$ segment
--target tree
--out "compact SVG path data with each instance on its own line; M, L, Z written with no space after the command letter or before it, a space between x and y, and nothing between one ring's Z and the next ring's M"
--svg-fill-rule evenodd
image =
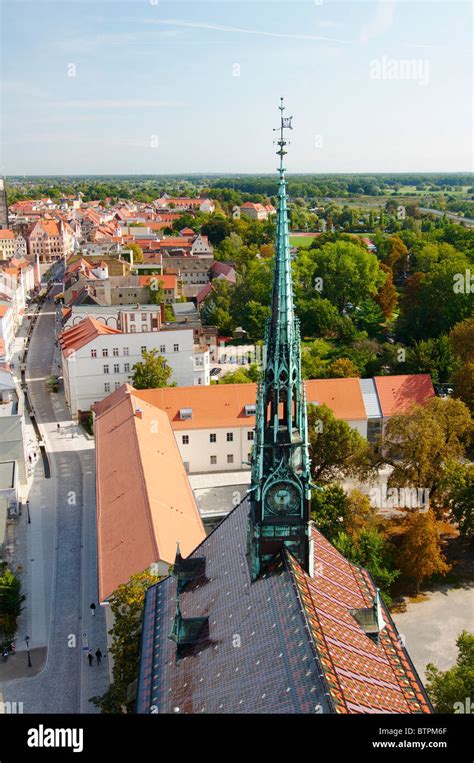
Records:
M148 289L148 304L161 305L164 301L164 290L162 285L158 277L151 279L151 283Z
M356 306L371 295L375 295L386 279L386 275L380 268L376 255L356 244L342 240L338 240L334 243L327 243L320 249L315 249L313 255L315 266L315 277L322 279L322 295L333 303L341 313L347 304L351 303Z
M248 338L251 342L255 342L263 338L264 334L266 321L270 314L270 307L261 304L254 300L249 300L245 316L242 322L242 326L247 333Z
M411 340L435 337L447 332L457 323L470 316L472 311L472 297L465 282L468 276L470 264L467 258L460 254L456 259L439 262L427 273L415 273L407 282L400 304L401 311L397 327L400 336Z
M201 234L207 236L210 242L214 246L218 246L224 239L230 235L231 231L230 223L228 219L222 215L218 214L214 214L209 217L208 221L203 224L201 228Z
M126 250L131 250L133 254L133 263L138 264L144 262L143 252L139 246L135 241L131 243L127 243Z
M374 527L370 528L363 528L356 537L351 537L346 531L341 531L332 543L341 552L348 561L366 568L371 574L387 605L391 604L390 588L395 579L399 576L399 571L392 566L389 547L379 530Z
M111 602L111 609L114 616L114 624L112 630L108 632L112 637L112 644L110 649L113 659L113 680L111 685L102 697L91 697L91 702L101 709L102 713L131 713L134 709L134 701L130 699L128 691L130 686L137 677L139 664L141 621L146 591L151 586L158 582L160 578L148 569L133 575L128 583L119 586L113 595Z
M311 506L311 516L319 531L331 542L337 537L345 523L347 515L347 498L342 487L336 484L329 484L318 490L312 491Z
M364 299L354 313L353 320L356 326L359 330L367 332L368 336L372 337L380 333L381 327L385 320L385 317L379 305L372 299Z
M403 487L409 486L430 491L430 504L436 508L442 508L442 480L444 467L449 460L463 458L472 434L473 426L468 409L461 401L453 399L441 399L436 397L431 399L423 406L414 406L410 412L393 417L387 422L384 435L382 456L385 462L393 467L388 486Z
M137 389L148 389L175 386L168 383L172 374L172 370L164 357L159 354L157 349L153 349L149 351L144 350L142 353L143 362L135 363L132 368L133 373L132 380L133 386Z
M445 382L449 381L452 375L455 361L449 341L448 336L444 334L436 338L424 340L415 341L412 348L408 349L406 361L406 368L408 373L417 374L429 373L434 383Z
M372 458L372 453L369 443L357 431L353 429L344 421L336 418L328 406L324 405L308 405L308 420L309 448L312 465L312 477L315 482L323 484L345 477L356 477L360 479L366 479L372 472L373 465Z
M374 298L375 301L379 306L383 314L387 318L391 318L398 302L398 295L393 282L393 272L391 268L383 263L380 263L380 268L387 276L384 284L379 289Z
M359 377L360 375L359 370L352 360L342 357L331 362L328 368L328 376L331 378L342 378Z
M318 297L306 298L302 299L298 304L299 308L298 313L300 320L301 330L302 336L315 337L336 337L340 319L337 309L329 300Z
M468 362L474 361L474 317L469 317L455 325L451 330L449 336L449 340L454 354L463 361Z
M388 249L385 255L384 262L393 272L400 273L406 272L408 269L408 250L406 246L399 236L395 235L390 237L388 244Z
M397 563L401 571L415 582L417 596L418 595L422 581L436 574L445 575L451 567L447 564L441 549L440 533L434 513L431 509L425 512L413 511L406 518L407 525L397 557Z
M369 497L364 493L357 489L352 489L347 496L347 510L345 524L345 530L350 537L354 540L358 538L363 530L374 529L379 529L382 522L376 506L372 506Z
M465 463L455 460L451 460L446 463L443 470L443 475L441 488L443 492L443 496L445 503L445 507L449 509L453 517L458 524L460 533L473 540L474 536L474 464L470 463Z
M215 279L212 283L212 291L206 299L201 315L204 324L217 326L219 332L225 336L232 335L236 325L235 319L232 312L232 291L235 287L224 279Z
M257 364L250 364L249 366L243 367L231 372L228 372L219 379L219 383L230 384L255 383L260 379L260 371Z
M5 561L0 564L0 648L2 648L12 641L15 635L17 619L20 615L23 608L22 605L26 597L22 593L21 579L8 567Z
M436 713L472 713L471 704L467 708L467 702L471 703L474 695L474 635L465 630L458 637L456 641L458 652L456 664L446 671L440 671L434 664L429 663L426 668L426 675L427 679L426 688Z
M464 402L472 414L474 414L474 361L465 361L454 373L452 379L454 387L454 396Z

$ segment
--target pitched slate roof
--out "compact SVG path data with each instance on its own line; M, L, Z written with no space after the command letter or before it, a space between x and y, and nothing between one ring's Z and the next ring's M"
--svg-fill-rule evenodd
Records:
M362 630L350 610L372 606L376 588L369 574L346 560L313 528L315 575L312 579L285 548L276 555L274 563L264 576L251 584L247 558L246 530L249 502L245 498L219 525L192 554L192 558L205 557L205 570L179 594L181 614L184 618L209 616L208 629L204 630L198 642L177 656L177 646L169 637L175 616L177 581L169 576L149 589L146 596L136 710L141 713L425 713L432 712L426 695L386 609L381 605L385 624L378 644Z

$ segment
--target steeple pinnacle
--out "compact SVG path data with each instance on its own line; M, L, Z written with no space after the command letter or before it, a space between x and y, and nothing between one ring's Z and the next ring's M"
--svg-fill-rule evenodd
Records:
M266 325L265 338L266 360L262 381L257 394L256 426L252 458L252 492L249 532L249 547L253 579L256 579L275 551L283 544L290 548L306 570L309 566L309 521L310 475L305 397L301 374L300 339L299 323L294 311L285 172L283 157L286 153L285 129L292 129L291 118L283 116L284 107L282 98L279 108L281 113L277 154L280 158L273 284L271 314Z

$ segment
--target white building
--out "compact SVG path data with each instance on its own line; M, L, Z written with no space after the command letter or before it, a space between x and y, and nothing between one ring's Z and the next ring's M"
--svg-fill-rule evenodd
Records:
M189 474L249 470L249 455L254 441L256 384L220 384L206 387L136 390L133 395L165 411L168 415L185 468ZM424 374L378 377L366 380L355 378L309 380L305 382L307 404L327 405L336 417L343 420L371 442L383 433L384 425L392 416L408 412L414 404L424 404L435 395L430 376Z
M62 368L66 400L73 416L90 409L91 405L101 400L131 378L134 364L141 362L143 352L155 349L165 358L172 370L171 381L180 386L210 385L210 365L208 349L194 345L192 328L166 328L159 331L142 331L126 333L105 325L94 318L87 317L78 324L64 331L60 337Z
M0 298L0 360L4 362L9 361L12 355L15 335L15 329L14 312L12 306L6 303L2 304Z
M16 479L21 486L27 483L24 426L24 400L22 392L17 389L12 373L4 369L0 369L0 462L15 462L16 466L14 473L15 479L15 493L17 490Z

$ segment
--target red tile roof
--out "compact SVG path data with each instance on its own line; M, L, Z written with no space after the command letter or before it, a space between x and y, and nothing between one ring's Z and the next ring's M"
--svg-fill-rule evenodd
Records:
M122 332L105 325L92 317L86 317L77 325L62 332L59 338L60 347L65 357L91 342L98 336L108 334L119 334Z
M185 557L205 539L205 533L191 488L166 414L138 398L129 385L124 385L94 408L97 416L95 423L98 562L99 600L104 601L122 584L127 582L131 576L160 561L170 564L174 561L178 541Z
M421 374L419 375L406 375L384 376L375 377L374 379L378 395L383 417L387 417L399 414L407 413L414 405L424 405L430 398L435 396L433 385L429 374Z

